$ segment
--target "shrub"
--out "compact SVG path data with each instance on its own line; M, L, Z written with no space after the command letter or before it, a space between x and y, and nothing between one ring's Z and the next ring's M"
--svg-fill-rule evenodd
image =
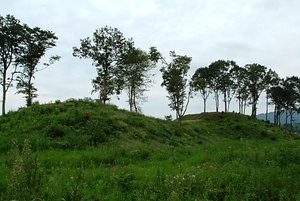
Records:
M58 124L54 124L50 125L46 132L46 135L53 138L61 137L65 136L66 132L65 134L65 130L63 126Z

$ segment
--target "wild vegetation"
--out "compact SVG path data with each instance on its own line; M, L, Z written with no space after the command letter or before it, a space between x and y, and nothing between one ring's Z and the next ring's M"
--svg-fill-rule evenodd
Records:
M169 107L176 112L176 118L180 119L184 115L193 92L200 92L204 103L204 112L206 112L206 102L209 95L213 93L216 105L216 112L219 112L220 96L223 95L224 111L228 113L232 99L236 98L239 104L239 113L244 113L247 106L251 105L251 116L256 119L257 104L262 92L266 92L266 113L268 113L268 104L274 104L276 120L280 119L280 115L285 111L289 112L290 124L290 130L293 130L293 113L299 113L300 97L300 78L296 76L282 78L272 69L258 63L246 64L242 67L232 60L220 60L214 61L207 67L201 67L196 69L190 80L188 78L192 57L177 55L174 51L170 51L170 62L154 47L150 47L149 53L136 47L132 38L125 38L122 32L116 28L106 26L95 30L92 38L88 37L81 39L79 47L73 47L73 56L82 59L92 59L92 65L96 67L97 75L92 81L93 91L99 93L99 101L106 104L112 95L119 94L123 91L127 92L130 111L141 112L140 103L146 100L144 92L148 90L152 82L150 70L154 68L158 62L161 62L162 81L161 85L166 88L170 102ZM27 106L31 106L34 98L38 97L37 90L33 83L36 73L44 68L39 67L40 60L45 54L47 50L55 46L57 38L53 32L43 30L38 27L31 28L11 15L4 17L0 16L0 83L2 87L2 114L5 115L6 94L16 81L17 92L25 95ZM52 56L47 66L60 59L60 56ZM274 123L280 124L279 120Z
M256 119L257 102L262 92L267 94L266 105L271 101L275 106L275 120L285 110L289 112L292 131L293 112L299 112L300 96L300 79L295 76L282 79L273 71L262 65L254 63L240 67L234 61L216 60L207 67L198 68L190 81L187 76L192 58L175 54L175 51L170 51L171 62L167 61L155 47L150 47L149 53L134 47L133 39L126 39L118 29L106 26L95 31L92 38L80 39L81 45L73 48L73 57L92 59L97 71L96 78L92 80L93 92L99 93L99 101L89 99L60 101L42 105L32 100L38 96L37 89L33 84L36 73L43 69L38 66L47 49L54 47L57 38L53 32L29 27L10 15L0 18L0 83L2 87L2 116L0 116L0 200L300 200L300 155L299 136L267 122ZM177 113L177 119L172 121L169 115L165 120L147 117L139 113L139 101L145 100L144 93L149 87L152 80L149 72L161 61L162 85L166 88L170 102L169 107ZM203 98L205 109L208 96L213 92L216 105L216 112L190 115L184 115L193 92L200 92ZM27 107L14 112L5 112L6 94L15 82L18 92L25 95ZM124 91L128 94L130 111L120 110L115 106L107 104L111 96ZM233 98L237 99L240 107L239 114L229 112L230 103ZM220 95L224 97L224 113L219 113ZM252 106L251 117L242 113L248 105ZM61 57L53 55L46 67Z
M0 148L0 196L1 200L197 200L300 200L300 172L299 137L278 127L260 120L255 120L245 115L230 113L210 113L184 116L180 128L175 121L157 119L119 109L115 106L102 104L89 100L70 100L62 103L58 101L52 104L40 105L36 104L29 108L22 108L15 112L10 112L5 116L0 116L0 135L1 139Z

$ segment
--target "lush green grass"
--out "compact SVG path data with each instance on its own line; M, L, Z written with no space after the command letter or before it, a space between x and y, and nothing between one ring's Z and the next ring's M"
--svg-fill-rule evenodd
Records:
M250 119L248 116L230 113L209 113L203 116L199 121L184 121L179 129L177 122L168 121L152 118L118 109L114 106L105 105L83 100L70 100L63 103L59 102L45 105L35 105L29 108L10 113L4 117L0 117L0 135L1 139L0 148L0 196L1 200L31 200L35 199L48 200L300 200L300 142L297 136L265 122ZM184 120L190 120L195 115L187 115Z

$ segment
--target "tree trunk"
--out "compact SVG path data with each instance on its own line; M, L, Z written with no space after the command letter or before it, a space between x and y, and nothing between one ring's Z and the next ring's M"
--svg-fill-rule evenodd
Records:
M243 103L243 114L246 114L246 104L247 106L246 99Z
M268 93L266 93L266 112L265 121L269 120L268 119Z
M227 95L225 90L224 95L224 100L225 106L224 104L225 107L224 109L226 114L227 110Z
M230 111L230 105L232 98L230 99L228 99L227 104L227 110Z
M202 99L204 100L204 114L206 111L206 105L207 99L206 98Z
M274 111L274 118L273 116L274 120L274 125L277 125L277 117L276 113L277 113L276 105L275 104Z
M277 112L278 114L277 115L277 119L278 117L277 122L278 126L280 126L281 122L281 118L280 120L281 116L281 112L278 108Z
M218 92L215 92L215 98L216 108L216 112L219 112L219 96Z
M104 82L103 90L102 99L102 103L106 104L107 96L107 92L106 79Z
M291 111L290 116L290 131L294 130L293 129L292 123L293 117L293 112L294 111L290 110Z
M256 103L252 103L252 112L251 116L252 118L256 118Z
M103 82L103 87L102 91L100 88L101 93L100 96L100 102L104 104L106 103L107 97L107 87L108 71L108 66L104 66L103 69L104 73Z
M241 114L242 108L241 100L242 99L238 98L238 102L239 114Z
M31 85L32 76L30 75L28 83L28 92L27 103L27 107L30 107L32 104L32 95L33 97L32 90L32 83Z
M132 112L133 108L133 101L132 98L133 100L133 95L131 94L133 94L131 86L129 86L128 89L129 103L130 108L130 112Z
M6 87L6 76L7 70L6 72L6 67L4 66L3 76L2 85L3 92L2 101L2 115L5 115L6 114L5 110L6 100L6 90L7 92Z
M286 116L286 122L285 123L287 127L288 124L288 110L285 110Z
M252 101L252 111L251 116L252 118L256 118L256 114L257 108L256 109L257 104L257 100L255 95L254 94Z
M138 109L136 101L136 92L134 92L133 95L133 102L134 108L136 113L138 113Z
M3 85L3 89L2 104L2 115L5 115L6 114L5 110L6 96L6 90L5 92L6 85L4 81Z

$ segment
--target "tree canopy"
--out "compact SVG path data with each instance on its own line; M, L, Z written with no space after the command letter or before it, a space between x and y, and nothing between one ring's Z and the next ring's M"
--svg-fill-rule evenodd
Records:
M128 50L133 44L133 41L130 39L126 39L120 31L116 28L106 26L95 31L92 39L88 37L80 40L82 45L79 47L73 47L73 56L81 58L88 58L93 60L93 64L96 68L97 72L96 78L92 80L93 88L92 93L99 92L99 98L100 102L105 103L109 100L111 95L120 93L120 87L119 78L117 77L119 69L117 67L123 54L125 54Z
M25 34L24 26L20 22L20 21L10 14L5 17L0 16L0 75L1 77L0 82L2 86L2 114L5 115L6 96L7 92L12 85L12 83L14 76L17 72L17 67L16 60L19 56L22 51L22 46L24 42Z
M154 75L149 72L154 68L157 61L152 54L153 54L153 47L150 48L149 54L143 50L133 47L131 47L127 53L122 55L121 59L119 63L119 76L122 81L122 86L125 90L129 99L128 101L130 107L130 111L133 111L137 112L142 111L138 104L142 101L146 101L146 97L144 96L144 92L147 91L152 82L151 77Z
M210 79L208 70L210 70L206 67L202 67L197 69L192 77L191 84L192 88L195 92L199 91L203 99L204 108L204 112L206 112L206 106L207 100L211 92L211 90L209 87Z
M36 67L40 63L40 59L45 55L47 49L54 47L57 39L58 39L53 32L43 30L38 27L32 28L32 29L26 26L25 28L26 32L25 41L22 51L17 61L18 65L21 65L22 70L17 78L18 83L17 84L17 89L18 89L17 93L21 93L25 95L27 107L32 105L32 100L38 96L36 92L37 88L33 84L34 74L40 70ZM60 56L52 56L49 63L53 63L55 60L59 60ZM45 64L48 65L50 64Z
M162 75L163 79L161 86L165 86L168 93L168 97L170 101L169 107L176 112L176 117L179 121L185 113L190 100L191 92L189 89L187 93L187 88L189 84L187 77L188 70L190 69L190 64L193 58L186 56L176 55L175 51L171 51L170 54L172 61L167 65L161 68Z

